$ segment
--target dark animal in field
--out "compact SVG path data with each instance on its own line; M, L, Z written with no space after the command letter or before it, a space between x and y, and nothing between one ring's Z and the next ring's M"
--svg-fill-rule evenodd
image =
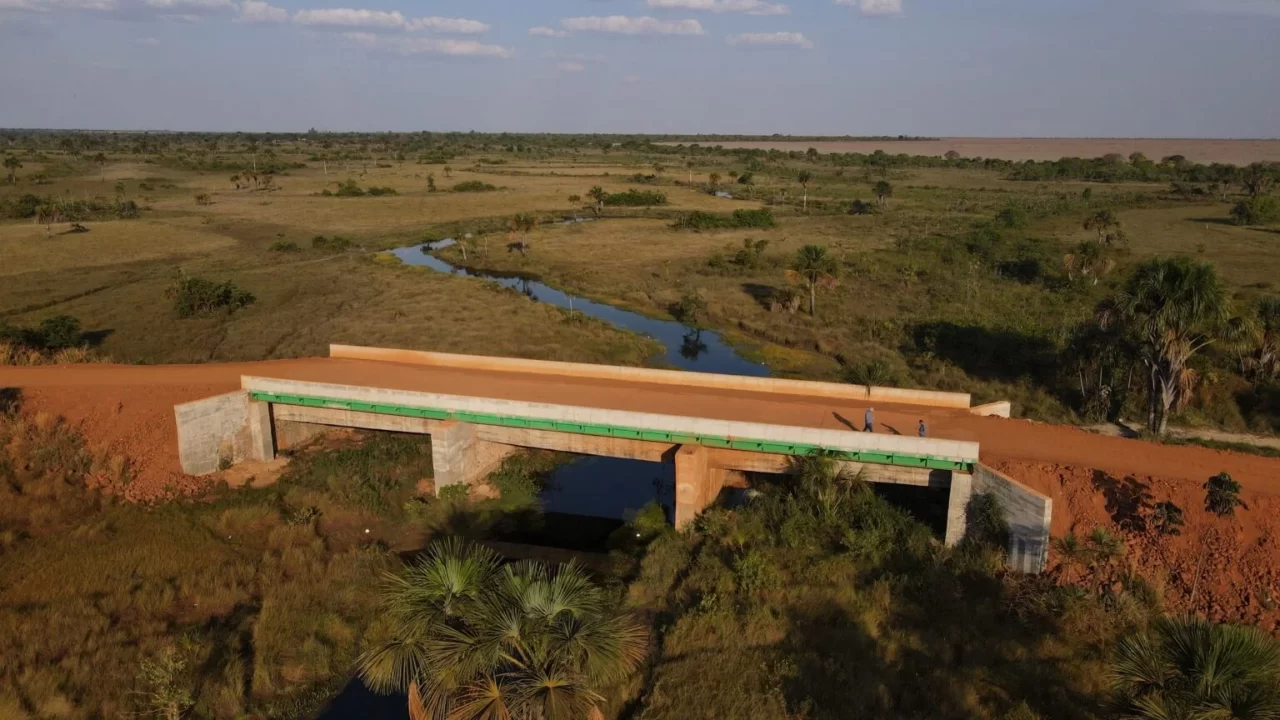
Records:
M519 252L522 256L526 256L527 252L531 249L531 244L521 241L519 242L513 242L508 244L507 247L508 252Z
M72 223L70 229L66 232L73 233L85 233L89 232L89 229L81 223L75 222L77 223Z

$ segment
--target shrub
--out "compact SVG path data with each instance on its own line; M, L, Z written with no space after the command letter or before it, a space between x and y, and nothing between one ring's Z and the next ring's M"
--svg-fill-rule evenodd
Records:
M1221 517L1229 517L1234 516L1235 508L1245 504L1238 497L1241 487L1239 483L1233 480L1228 473L1224 472L1210 478L1203 486L1206 492L1205 505L1205 510Z
M603 198L603 204L607 206L647 206L664 205L668 202L666 195L659 191L646 191L630 189L624 192L608 194Z
M194 196L195 204L202 206L207 206L212 204L212 200L209 194L205 193L199 193Z
M387 186L372 186L367 189L367 195L378 197L379 196L394 196L399 194L394 188Z
M776 226L776 221L770 209L766 208L752 210L744 209L736 210L730 215L720 215L699 211L695 211L681 217L673 224L673 228L698 230L715 229L770 228Z
M252 294L227 281L217 283L203 278L179 275L166 292L166 296L173 300L179 318L188 318L207 315L220 310L224 310L230 313L254 303L256 299Z
M38 326L25 328L0 324L0 343L24 349L36 351L55 351L82 345L83 335L80 322L77 318L67 315L59 315L44 319Z
M452 189L455 192L485 192L498 190L495 186L491 184L476 180L472 180L459 183L454 185Z
M319 234L312 239L312 248L332 252L343 252L350 248L353 243L349 239L339 236L335 236L330 238Z
M296 253L301 251L300 245L293 241L277 241L269 247L270 252L287 253Z
M333 194L339 197L360 197L366 194L357 184L354 179L349 179L339 185L337 191Z
M1272 196L1256 196L1240 202L1232 209L1230 214L1233 222L1238 225L1245 226L1270 224L1280 221L1280 200Z

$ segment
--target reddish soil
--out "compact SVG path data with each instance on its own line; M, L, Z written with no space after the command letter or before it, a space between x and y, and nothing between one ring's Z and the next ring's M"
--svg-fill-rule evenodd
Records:
M1130 562L1162 580L1172 609L1196 608L1215 618L1257 623L1280 630L1280 539L1280 460L1189 446L1170 446L1088 433L1074 428L1025 421L975 417L962 411L880 405L876 410L877 432L913 432L917 419L925 419L932 437L979 441L983 460L1054 499L1053 534L1059 537L1071 530L1082 536L1096 526L1110 527L1125 538ZM91 365L0 369L0 387L21 387L25 410L58 414L78 425L95 448L130 457L134 478L128 487L110 489L134 500L155 500L200 490L210 481L185 476L178 466L173 405L237 389L241 374L460 394L498 396L521 400L831 428L860 424L864 407L855 402L609 381L456 370L354 360L302 359L256 363L158 366ZM1203 512L1203 481L1224 470L1246 487L1242 496L1248 505L1232 519L1219 519ZM1187 526L1179 537L1158 537L1148 526L1152 504L1170 499L1186 512Z

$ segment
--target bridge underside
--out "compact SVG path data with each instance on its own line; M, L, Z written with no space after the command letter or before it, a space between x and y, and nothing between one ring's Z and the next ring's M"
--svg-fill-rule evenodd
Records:
M341 427L431 435L434 481L419 488L424 494L457 484L473 485L482 482L507 456L521 448L533 448L587 455L641 460L674 465L676 482L674 517L676 527L684 527L715 501L724 487L747 487L746 472L783 473L789 471L795 455L664 441L647 440L445 420L354 410L343 407L321 407L259 401L242 391L178 407L180 445L184 470L197 474L214 471L229 461L274 459L275 453L303 443L328 428ZM845 460L841 466L870 482L950 489L945 541L950 544L964 537L965 513L972 483L970 474L944 469L895 465ZM193 420L195 406L216 410ZM198 429L212 418L221 420L215 428ZM237 428L235 418L245 418Z

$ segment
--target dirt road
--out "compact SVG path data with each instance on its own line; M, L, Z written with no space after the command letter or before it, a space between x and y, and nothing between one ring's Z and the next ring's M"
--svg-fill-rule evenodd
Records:
M405 364L325 358L222 364L148 366L94 365L0 368L0 387L21 387L26 407L58 414L83 425L90 440L128 452L140 470L153 468L161 473L154 477L139 472L142 484L172 481L177 468L173 404L238 389L241 375L249 375L477 396L835 429L860 428L866 406L858 402L651 384L426 367ZM918 421L924 419L933 437L979 441L984 461L1050 469L1060 466L1087 468L1117 476L1142 475L1199 482L1225 470L1252 491L1280 495L1280 460L1185 446L1167 446L1141 441L1096 435L1072 428L1025 421L977 417L955 410L882 405L876 409L876 432L914 434ZM1024 480L1035 487L1044 485L1033 477Z

